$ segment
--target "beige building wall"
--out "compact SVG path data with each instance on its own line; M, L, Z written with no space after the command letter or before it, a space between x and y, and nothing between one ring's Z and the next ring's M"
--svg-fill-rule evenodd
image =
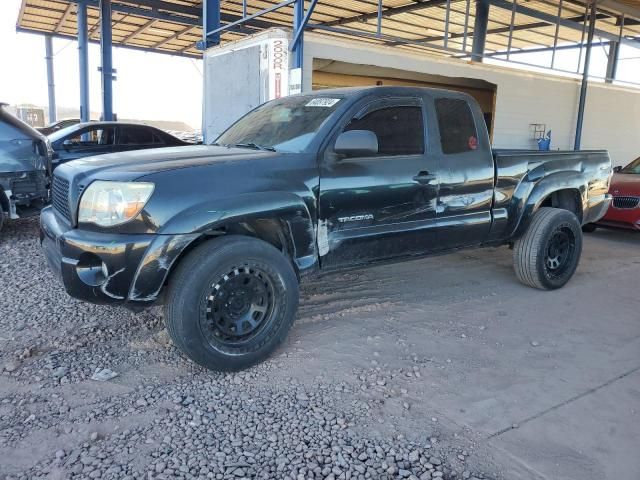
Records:
M550 74L517 70L512 68L439 58L391 47L379 46L356 40L331 38L310 32L305 32L303 84L305 91L311 90L314 58L323 59L451 77L481 79L497 85L493 140L494 146L500 148L537 148L532 138L531 124L545 124L547 128L552 130L552 149L573 149L580 84L579 78L565 78ZM623 165L640 156L640 90L593 82L589 84L582 141L582 149L608 149L614 165Z

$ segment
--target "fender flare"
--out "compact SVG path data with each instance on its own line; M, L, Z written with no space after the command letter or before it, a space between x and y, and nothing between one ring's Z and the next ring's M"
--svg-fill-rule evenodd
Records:
M287 192L261 192L241 195L231 198L204 202L191 207L176 215L161 229L153 242L147 249L135 275L127 298L132 301L145 302L153 301L159 296L163 286L175 263L186 249L195 242L228 225L257 220L274 220L280 223L291 254L293 263L299 272L316 268L318 264L318 254L316 246L316 232L311 214L305 202L300 196Z
M580 207L584 211L586 204L586 198L588 187L583 175L579 172L572 171L564 172L556 172L544 177L537 181L532 181L530 177L535 175L535 169L528 174L528 180L521 182L514 193L512 202L513 220L509 228L510 236L514 237L518 237L524 233L528 227L532 217L546 199L555 192L566 190L575 190L579 192L581 204Z

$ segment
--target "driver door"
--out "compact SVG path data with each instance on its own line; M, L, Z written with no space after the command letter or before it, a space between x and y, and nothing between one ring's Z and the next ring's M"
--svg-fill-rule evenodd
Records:
M401 97L380 99L358 107L348 118L328 145L321 163L320 182L320 218L318 230L318 243L322 268L332 269L401 257L424 254L434 248L435 240L437 185L436 177L430 173L437 170L436 162L426 149L426 119L422 97ZM367 130L375 133L378 140L378 154L343 157L334 151L335 142L340 133L349 130Z

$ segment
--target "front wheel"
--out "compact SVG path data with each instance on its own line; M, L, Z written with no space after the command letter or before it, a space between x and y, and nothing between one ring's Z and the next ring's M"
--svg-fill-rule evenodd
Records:
M580 222L572 212L556 208L542 207L534 215L532 221L524 235L516 241L514 251L514 266L517 277L523 284L536 288L546 290L556 289L565 285L574 274L580 259L582 247L582 232Z
M176 346L192 360L208 369L229 371L246 368L266 358L285 338L294 320L299 298L298 281L289 259L271 245L255 238L239 236L226 236L205 243L195 248L179 265L170 280L165 306L165 320L168 332Z

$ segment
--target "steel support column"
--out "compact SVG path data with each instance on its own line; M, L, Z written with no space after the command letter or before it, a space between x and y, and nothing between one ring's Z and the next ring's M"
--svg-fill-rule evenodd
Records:
M609 44L609 48L607 65L606 72L606 77L605 82L610 83L616 78L616 74L618 63L620 47L620 43L612 41Z
M204 0L202 4L203 8L203 40L202 51L213 46L219 45L220 41L220 32L216 32L215 30L219 29L221 25L220 10L220 0Z
M585 55L585 63L583 69L583 73L578 108L577 122L574 146L574 150L579 150L581 145L581 139L583 124L586 99L589 71L589 66L595 28L596 18L597 12L596 3L592 2L590 6L589 25L588 30L587 43Z
M90 121L89 79L88 48L88 35L87 12L86 4L78 2L77 9L78 46L80 101L80 121L85 122Z
M48 115L49 123L52 123L56 121L56 109L55 88L54 75L53 56L52 35L45 35L45 47L46 57L45 55L47 73L48 89L48 108L49 110Z
M292 64L293 68L302 68L303 60L304 33L302 29L304 28L304 0L297 0L294 4L293 27L297 40L292 49Z
M112 53L112 34L111 11L111 0L100 0L100 26L101 66L102 88L102 116L104 121L109 121L113 120L113 76Z
M471 59L475 61L481 62L484 54L488 26L489 12L489 4L488 0L476 0L476 8Z

